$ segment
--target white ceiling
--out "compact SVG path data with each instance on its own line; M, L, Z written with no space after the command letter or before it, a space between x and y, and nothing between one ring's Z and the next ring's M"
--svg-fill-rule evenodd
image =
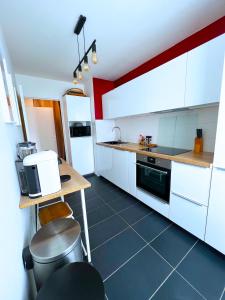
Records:
M16 72L31 75L68 81L72 79L72 73L78 62L76 41L76 37L73 33L74 27L80 14L84 14L87 18L85 30L87 47L96 37L99 64L91 66L93 76L110 80L114 80L190 35L225 15L225 0L107 0L30 0L0 0L0 18L1 24ZM80 35L80 42L83 42Z

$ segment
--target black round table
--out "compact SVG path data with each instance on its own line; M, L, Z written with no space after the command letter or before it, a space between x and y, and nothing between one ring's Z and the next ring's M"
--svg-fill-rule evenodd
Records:
M48 279L41 288L38 293L36 300L105 300L105 294L104 287L102 279L100 275L95 268L88 263L84 262L75 262L67 265L54 272Z

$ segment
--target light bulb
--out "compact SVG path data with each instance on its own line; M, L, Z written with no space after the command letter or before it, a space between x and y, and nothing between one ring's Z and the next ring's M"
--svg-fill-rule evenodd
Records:
M85 71L89 71L88 58L87 56L84 57L84 61L83 70Z
M97 60L98 62L97 57L96 50L96 46L95 42L92 46L92 62L95 64L97 64Z
M78 79L81 80L83 79L82 70L81 66L79 64L78 71Z
M72 84L77 84L78 82L77 72L74 72L74 78L72 82L74 83Z
M97 64L98 61L96 52L94 50L92 53L92 62L95 64Z
M82 72L78 71L78 79L80 80L84 79L83 78Z

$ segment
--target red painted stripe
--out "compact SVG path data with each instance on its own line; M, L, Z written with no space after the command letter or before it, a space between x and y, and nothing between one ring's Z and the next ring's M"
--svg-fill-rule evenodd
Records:
M102 95L113 89L114 89L114 83L115 82L106 80L95 78L93 78L94 99L95 107L95 119L103 119L102 100Z
M153 69L186 52L191 50L196 47L224 33L225 33L225 16L204 28L192 35L170 48L129 72L113 82L114 81L102 80L104 79L93 78L94 95L95 107L95 119L103 119L102 104L102 95L107 92Z
M180 42L162 53L149 60L143 64L124 75L118 79L114 83L116 88L117 87L153 69L186 52L191 50L196 47L224 33L225 33L225 16L224 16L206 27L185 39Z

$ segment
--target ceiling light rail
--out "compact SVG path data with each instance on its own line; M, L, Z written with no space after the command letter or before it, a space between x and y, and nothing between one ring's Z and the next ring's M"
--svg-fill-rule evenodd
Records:
M91 50L92 52L92 61L95 65L97 62L96 43L96 39L95 39L87 50L87 52L85 48L85 40L84 25L86 21L86 17L82 15L80 15L80 16L74 30L74 32L77 36L77 44L78 52L79 62L73 73L73 83L76 84L83 78L82 71L88 71L90 70L88 62L88 55ZM83 34L84 54L81 60L80 58L80 52L79 43L79 39L78 37L82 29L83 29Z

